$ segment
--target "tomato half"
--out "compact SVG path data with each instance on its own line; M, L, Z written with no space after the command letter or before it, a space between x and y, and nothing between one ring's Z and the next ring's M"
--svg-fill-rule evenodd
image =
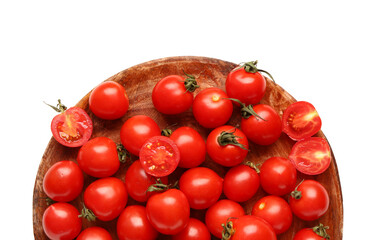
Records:
M54 203L46 209L43 215L42 225L45 233L50 239L69 240L76 238L81 230L82 226L82 221L79 217L79 213L77 209L73 205L66 203Z
M282 121L282 128L285 133L292 139L298 141L312 136L318 132L321 128L322 123L319 115L315 108L311 103L303 101L299 101L294 103L287 107L283 114Z
M187 225L184 230L183 230L179 233L173 236L172 235L172 240L210 240L211 238L210 233L208 229L205 224L198 220L194 218L190 218L190 219Z
M322 224L319 224L319 225L312 228L304 228L297 232L293 239L294 240L321 240L330 239L330 237L327 233L326 231L329 227Z
M94 226L95 227L91 227L87 228L80 233L76 240L112 240L111 234L106 230L105 229L100 227Z
M129 106L129 100L125 90L123 86L116 82L112 81L105 81L100 84L95 88L92 91L89 98L89 107L92 112L98 117L102 119L111 120L117 119L122 117L127 111Z
M228 97L224 91L218 88L212 87L213 88L208 88L201 91L197 94L195 98L193 103L193 107L192 111L195 118L199 124L206 128L215 128L220 126L226 123L230 118L232 114L233 109L233 105L230 100L226 99Z
M328 143L325 139L317 137L311 137L306 139L299 141L293 145L289 158L293 163L297 170L305 174L310 175L315 175L323 173L329 166L331 162L331 151L330 147Z
M177 167L180 159L180 153L178 149L176 144L169 138L164 136L157 136L149 139L145 142L141 148L139 156L141 164L145 171L149 174L156 177L163 177L168 175L174 171Z

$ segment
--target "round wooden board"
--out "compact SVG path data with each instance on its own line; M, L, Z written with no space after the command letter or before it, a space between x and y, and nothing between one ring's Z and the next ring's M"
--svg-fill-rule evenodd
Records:
M130 101L129 111L123 118L116 120L102 120L94 116L89 109L88 103L89 93L81 99L77 106L85 109L92 119L94 126L92 138L99 136L106 136L118 143L120 142L119 132L122 125L127 119L135 115L144 114L154 119L162 129L171 125L173 130L182 126L189 126L195 128L205 139L211 130L201 127L194 119L191 109L181 114L172 116L161 114L155 110L151 100L151 93L154 86L161 78L172 74L183 75L183 70L197 77L200 88L196 90L194 94L206 88L215 86L225 90L225 82L227 74L234 68L236 64L216 59L201 57L170 57L151 61L134 66L106 79L118 82L125 87ZM332 240L341 240L343 231L343 203L338 171L334 156L332 153L332 162L327 171L317 176L308 176L298 173L298 182L302 179L314 179L320 182L327 190L330 196L330 207L326 214L317 221L307 222L300 220L295 217L292 225L288 231L278 236L278 240L290 240L298 230L316 225L320 222L330 227L328 232ZM42 158L35 182L33 200L33 222L35 239L40 240L48 239L42 228L42 216L47 206L45 200L46 196L42 188L43 177L50 166L61 160L70 160L75 161L79 148L67 148L58 143L55 139L51 138ZM294 142L283 133L278 141L269 146L260 146L250 143L250 151L246 159L260 164L270 157L275 156L287 157ZM281 116L287 106L296 101L292 96L275 83L267 79L267 91L261 102L272 106ZM84 219L83 228L96 225L106 228L112 235L113 239L117 239L116 228L116 220L105 222L100 221L90 222ZM250 214L252 207L257 200L266 195L264 191L260 188L256 195L250 200L242 204L247 214ZM202 165L211 168L223 177L228 169L216 164L208 157ZM121 165L120 170L114 175L123 180L127 169L137 157L133 156L126 164ZM240 119L239 108L235 107L231 118L228 124L239 127ZM192 210L191 215L196 218L204 220L205 210L198 211ZM172 182L179 178L185 169L177 169L170 178ZM82 210L82 195L70 203ZM84 189L96 178L84 175L85 179ZM129 198L128 205L141 204ZM160 235L158 239L170 239L169 236ZM325 138L324 134L320 131L316 136Z

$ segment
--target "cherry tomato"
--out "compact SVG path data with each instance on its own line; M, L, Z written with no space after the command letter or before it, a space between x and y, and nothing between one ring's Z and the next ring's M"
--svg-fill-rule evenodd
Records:
M48 237L53 240L71 240L77 237L82 227L82 222L79 216L79 212L75 207L70 204L66 203L54 203L45 210L43 217L42 223L44 231Z
M117 235L120 240L155 240L158 236L158 232L156 231L148 220L145 206L133 205L125 208L119 217L117 223Z
M252 62L246 63L238 68L230 72L227 77L226 82L226 91L229 97L238 99L242 102L246 104L257 104L263 97L265 93L266 89L266 82L265 78L261 75L259 71L256 67L257 62ZM251 69L248 68L249 64L252 64Z
M330 239L330 237L327 233L326 230L330 227L326 226L323 226L323 224L319 224L319 225L312 228L304 228L297 232L293 239L294 240L321 240Z
M205 217L205 221L206 225L211 233L212 234L216 237L218 238L222 238L222 233L223 229L222 224L224 224L227 222L228 218L237 218L241 216L245 215L245 211L239 203L230 200L224 199L217 202L210 207L207 211Z
M289 205L283 198L273 195L269 195L271 196L266 196L257 201L253 207L251 215L259 217L265 220L271 225L274 230L276 234L281 234L288 230L292 223L293 215Z
M307 102L303 101L299 101L294 103L287 107L283 114L282 123L282 128L285 133L292 139L298 141L312 136L318 132L321 128L322 123L320 117L318 113L313 105Z
M260 171L260 182L263 189L268 193L272 195L282 196L291 192L295 188L297 179L297 173L296 169L293 165L288 159L280 157L272 157L265 161L262 165Z
M145 142L150 138L154 136L158 136L161 134L161 130L155 121L149 117L144 115L137 115L128 119L122 126L120 133L121 142L124 147L131 153L137 156L139 156L140 149Z
M147 174L141 164L139 160L137 160L129 167L126 173L125 178L125 182L127 191L130 197L137 201L142 202L146 202L151 195L155 194L155 192L147 192L147 190L152 184L156 184L158 179L154 177ZM160 178L160 179L163 184L167 184L169 182L168 181L167 177L165 177Z
M77 161L81 169L86 173L91 176L99 178L107 177L111 176L116 173L120 166L120 163L117 150L116 145L112 140L106 137L97 137L90 140L80 148L77 157Z
M87 208L92 211L97 218L102 221L109 221L118 217L124 208L127 202L128 195L124 184L121 180L113 177L99 179L91 183L86 189L84 193L84 203Z
M111 120L117 119L122 117L127 111L129 106L129 100L125 90L123 86L116 82L112 81L105 81L100 84L94 89L92 91L89 98L89 107L92 112L98 117L102 119Z
M208 229L205 224L198 220L194 218L190 218L190 219L187 225L184 230L177 234L173 236L172 235L172 240L210 240L211 238L210 233Z
M208 88L201 91L197 94L194 100L193 105L193 114L195 118L199 124L206 128L215 128L225 124L230 118L233 110L233 106L230 100L226 99L228 97L224 91L218 88L211 87L213 88Z
M217 173L212 170L208 168L202 167L196 167L188 170L181 175L179 182L179 187L181 191L185 194L189 202L191 208L196 209L205 209L209 207L215 203L219 198L222 192L223 184L223 180Z
M252 168L248 166L244 165L238 165L238 166L231 168L226 174L224 178L223 190L226 197L231 200L238 202L243 202L248 200L254 196L258 189L260 185L260 179L258 173Z
M165 192L154 195L148 199L146 207L147 215L148 219L152 225L158 232L169 235L173 235L177 234L183 230L189 222L190 214L190 208L189 203L185 195L182 191L175 189L170 189Z
M192 168L198 166L205 161L206 152L205 141L197 131L192 128L188 127L181 127L172 132L170 137L176 144L179 150L180 154L180 160L178 166L184 168Z
M331 160L331 150L328 143L325 139L317 137L311 137L306 139L299 141L293 145L289 158L293 163L297 169L299 171L305 174L310 175L315 175L323 173L329 167Z
M245 215L232 220L234 226L228 226L232 233L230 239L233 240L243 240L247 239L256 240L276 240L277 238L275 233L273 229L270 224L261 218L254 216L249 215Z
M153 176L158 177L163 177L168 175L174 171L177 167L180 159L180 153L177 146L170 138L163 136L157 136L149 139L144 143L142 147L139 155L142 166L147 173Z
M51 166L46 173L43 180L43 189L48 197L55 201L64 202L68 202L74 200L81 192L83 188L84 181L83 174L81 170L77 164L71 161L60 161Z
M289 199L289 203L292 211L298 218L308 221L312 221L318 219L325 214L328 209L330 200L328 193L324 187L318 182L313 180L304 180L292 193Z
M112 240L112 238L109 232L103 228L95 226L94 227L90 227L82 231L76 240Z
M228 167L235 166L241 163L247 155L248 151L248 142L246 137L241 130L229 125L224 125L213 130L208 136L206 145L208 154L213 161L224 166Z
M269 145L275 142L280 136L282 132L282 124L280 116L278 114L271 106L263 104L259 104L252 107L258 116L251 116L247 118L242 118L241 123L241 129L250 141L260 145Z
M54 138L61 144L68 147L80 147L88 141L92 134L93 128L93 124L91 119L87 113L82 108L76 107L72 107L67 109L65 105L61 104L60 99L56 107L51 106L55 110L60 113L53 118L51 124L51 130Z
M193 102L193 91L198 87L197 83L195 79L192 75L186 75L189 77L185 79L184 77L177 75L169 75L160 80L155 86L152 93L152 100L155 107L158 111L164 114L176 114L181 113L189 109Z

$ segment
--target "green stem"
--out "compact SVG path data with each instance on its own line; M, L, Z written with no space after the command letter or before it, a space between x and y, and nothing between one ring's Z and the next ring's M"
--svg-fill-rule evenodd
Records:
M172 135L172 130L167 128L165 130L164 128L161 132L162 137L163 136L170 137L171 133Z
M96 216L93 212L93 211L87 208L86 207L83 203L83 208L80 215L77 217L81 218L81 217L85 218L89 221L95 221L97 217Z
M196 80L194 76L189 74L187 74L183 69L183 73L188 77L185 80L184 84L186 89L186 93L187 91L192 92L194 92L198 87L199 89L199 85L198 85Z
M275 81L271 74L268 72L264 70L260 69L257 68L257 64L258 62L257 60L255 61L245 62L244 64L239 67L240 68L244 68L245 71L250 73L254 73L259 72L267 74L271 79L275 82Z
M222 236L222 240L228 240L234 235L235 231L233 224L233 222L229 220L234 219L238 219L236 218L230 217L232 218L228 218L226 223L221 225L223 227Z
M314 232L314 233L323 238L329 240L330 238L331 237L327 234L326 230L330 228L328 226L324 226L321 222L319 225L312 228L312 229Z
M53 109L57 112L64 113L62 112L66 111L67 107L63 104L62 104L60 99L58 99L58 104L55 106L49 104L45 102L44 103Z
M122 144L117 144L117 149L119 161L122 163L126 163L127 159L130 158L130 154L129 153L126 149Z
M232 145L237 146L245 150L249 150L242 144L237 141L238 136L234 135L234 133L236 130L232 131L234 132L225 131L221 132L217 139L219 145L221 146Z
M303 183L304 179L296 186L296 187L294 191L291 192L291 197L292 197L297 200L301 199L302 197L302 192L300 191L298 191L298 187Z
M224 98L235 102L238 102L236 103L240 104L241 110L241 116L246 119L247 119L252 116L256 117L254 118L259 118L264 121L267 121L259 115L253 110L253 105L251 104L247 105L247 106L239 100L238 99L230 98Z
M248 161L244 164L254 169L256 172L257 173L259 174L260 172L260 170L257 165L250 161Z

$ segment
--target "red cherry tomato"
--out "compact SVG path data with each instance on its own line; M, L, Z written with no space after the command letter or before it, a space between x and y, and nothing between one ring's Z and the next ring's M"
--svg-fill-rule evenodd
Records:
M232 220L233 224L233 229L231 229L236 231L233 234L230 239L233 240L243 240L247 239L256 240L276 240L277 238L275 233L273 229L270 224L261 218L254 216L249 215L245 215L238 218L239 219L234 219Z
M125 182L127 191L130 197L137 201L142 202L146 202L151 195L155 194L155 192L147 192L147 190L152 184L156 184L158 180L154 177L147 174L141 164L139 160L137 160L129 167L126 173L125 178ZM161 180L163 184L167 184L169 182L168 181L167 177L163 177L159 179Z
M230 118L233 110L233 106L230 100L226 99L228 97L224 91L218 88L211 87L213 88L208 88L201 91L197 94L194 100L193 105L193 114L195 118L199 124L206 128L215 128L225 124Z
M318 132L321 128L322 123L320 117L318 113L313 105L307 102L303 101L299 101L294 103L287 107L283 114L282 123L283 132L284 132L292 139L298 141L312 136Z
M291 192L295 188L297 179L297 173L296 169L293 165L288 159L280 157L272 157L265 161L262 165L260 171L260 182L263 189L268 193L273 195L282 196Z
M112 240L112 238L109 232L103 228L94 226L95 227L90 227L82 231L76 240Z
M121 180L113 177L99 179L91 183L86 189L84 193L84 203L87 208L92 211L97 218L102 221L109 221L118 217L124 208L127 202L128 195L124 184Z
M208 168L202 167L199 167L190 169L183 173L179 181L179 187L181 191L185 194L189 202L191 208L196 209L205 209L209 207L215 203L219 198L222 192L223 184L223 180L217 173L212 170Z
M52 239L67 240L71 240L77 237L82 227L82 222L79 216L79 212L75 207L70 204L66 203L54 203L46 209L43 215L42 223L44 231L48 237L48 238Z
M161 134L161 130L155 121L149 117L144 115L138 115L130 118L123 124L120 133L121 142L124 147L131 153L137 156L139 156L140 149L145 142L150 138L154 136L158 136Z
M248 200L254 196L258 189L260 185L260 179L258 173L252 168L248 166L244 165L238 165L238 166L231 168L226 174L224 178L223 190L226 197L231 200L238 202L243 202Z
M116 173L120 166L120 163L117 150L116 145L112 140L106 137L97 137L92 139L82 146L79 151L77 157L77 161L81 169L86 173L91 176L98 178L108 177Z
M48 197L55 201L64 202L68 202L74 200L81 192L83 188L84 180L83 174L81 170L77 164L71 161L60 161L51 166L46 173L43 180L43 189Z
M326 231L328 228L328 226L323 226L323 224L319 224L319 225L312 228L304 228L297 232L293 239L294 240L321 240L330 239L330 237L327 233Z
M173 235L177 234L183 230L189 222L190 214L190 208L189 203L184 193L179 190L175 189L170 189L165 192L154 195L148 199L146 207L147 215L148 219L152 225L158 232L169 235Z
M206 145L208 154L213 161L224 166L228 167L235 166L241 163L247 155L248 151L248 142L246 137L241 130L229 125L224 125L213 130L208 136Z
M149 139L144 143L142 147L139 155L142 166L147 173L153 176L158 177L163 177L168 175L174 171L177 167L180 159L180 153L176 145L170 138L162 136L157 136Z
M89 99L89 106L91 111L98 117L102 119L111 120L117 119L122 117L127 111L129 106L129 100L125 90L123 86L116 82L112 81L105 81L97 86L91 93Z
M187 225L184 230L177 234L173 236L172 235L172 240L210 240L211 238L210 233L208 229L205 224L198 220L194 218L190 218L190 219Z
M52 108L60 113L53 118L51 124L51 130L54 138L61 144L68 147L80 147L88 141L92 134L93 128L93 124L91 119L87 113L82 108L76 107L72 107L67 109L65 105L61 104L60 100L56 107L51 106Z
M185 79L184 77L176 75L169 75L158 82L155 86L152 93L152 100L155 107L158 111L164 114L176 114L181 113L189 109L193 102L193 95L192 91L194 91L196 87L189 87L197 84L195 78L192 76ZM189 84L187 89L185 84Z
M297 187L296 191L292 192L292 197L289 198L289 203L293 213L300 219L308 221L312 221L318 219L325 214L328 209L330 200L328 193L324 187L318 182L313 180L305 180Z
M253 73L246 71L244 66L230 72L227 77L226 82L226 91L229 97L232 98L238 99L242 102L246 104L257 104L261 100L265 93L266 87L266 81L264 77L258 72Z
M206 225L211 233L212 234L216 237L218 238L222 238L222 233L223 229L222 224L224 224L227 222L228 218L237 218L241 216L245 215L245 211L239 203L230 200L224 199L217 202L210 207L207 211L205 217L205 221Z
M273 195L269 195L271 196L266 196L257 201L253 207L251 215L259 217L263 219L269 223L274 230L276 234L281 234L288 230L292 223L293 215L289 205L284 199Z
M125 208L119 217L117 223L117 234L120 240L152 240L157 239L158 233L153 227L150 223L147 218L146 208L142 206L137 205L133 205Z
M170 137L176 144L179 150L180 154L180 160L178 166L184 168L192 168L198 166L205 161L206 152L205 141L197 131L192 128L188 127L181 127L172 132Z
M293 163L297 169L299 171L305 174L310 175L315 175L323 173L329 167L331 160L331 150L328 143L325 139L317 137L311 137L306 139L299 141L293 145L292 150L289 156L289 158Z
M241 123L241 129L250 141L260 145L269 145L275 142L280 136L282 132L282 124L280 116L278 114L271 106L263 104L259 104L254 106L253 105L253 110L261 117L253 116L253 115L247 118L242 118Z

